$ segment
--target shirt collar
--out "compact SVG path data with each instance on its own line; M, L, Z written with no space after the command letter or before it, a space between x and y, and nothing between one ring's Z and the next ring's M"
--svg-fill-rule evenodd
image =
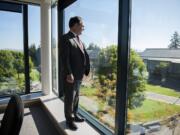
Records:
M69 32L74 33L72 34L76 37L79 36L75 33L71 31Z

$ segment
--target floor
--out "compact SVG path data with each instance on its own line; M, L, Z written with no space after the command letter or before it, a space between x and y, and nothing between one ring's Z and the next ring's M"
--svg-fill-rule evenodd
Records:
M20 135L59 135L58 131L56 129L53 125L51 121L47 115L44 111L42 107L38 105L33 105L32 107L28 107L24 109L24 116L23 123L21 128ZM2 119L3 115L4 114L0 114L0 119Z
M63 134L68 135L101 135L93 127L86 122L80 123L76 123L77 127L78 125L78 129L77 131L73 131L67 128L65 123L64 110L64 104L56 95L52 94L51 95L45 96L34 97L30 95L30 97L25 96L21 98L29 105L25 105L24 116L22 127L20 133L20 135L59 135ZM0 105L3 105L5 103L7 103L8 99L1 102L0 101ZM0 120L2 119L3 115L4 114L0 114ZM33 101L29 99L34 99L39 101ZM35 102L38 102L42 105L36 104L37 103ZM30 103L32 102L33 104Z

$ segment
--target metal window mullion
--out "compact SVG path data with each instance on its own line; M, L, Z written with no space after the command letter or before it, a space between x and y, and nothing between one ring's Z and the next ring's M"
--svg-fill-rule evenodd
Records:
M24 52L24 59L25 75L25 94L29 94L30 92L30 75L28 74L30 74L29 70L30 72L29 67L29 57L28 42L28 5L25 4L22 6L23 10L23 36Z
M58 90L59 97L62 97L63 93L63 80L62 76L61 63L62 65L60 50L60 44L59 40L62 35L64 34L65 22L64 9L63 11L60 7L61 2L59 0L58 2L58 80L59 92Z
M128 75L128 64L130 45L130 24L131 6L131 0L119 0L119 10L118 29L118 51L117 70L117 81L116 100L116 107L115 126L115 135L125 135L126 128L126 124L127 98L127 93Z

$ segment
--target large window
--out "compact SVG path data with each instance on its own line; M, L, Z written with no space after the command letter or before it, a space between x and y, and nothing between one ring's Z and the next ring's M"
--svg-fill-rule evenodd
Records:
M33 92L40 91L41 89L41 60L41 52L40 35L40 6L32 5L28 5L28 25L29 43L29 56L30 78L30 91Z
M17 4L5 2L0 2L0 20L1 18L0 27L0 83L0 95L8 94L13 93L27 93L41 90L40 67L40 6L29 5L29 6L21 4ZM29 58L26 56L29 51ZM29 81L30 83L30 92L29 89Z
M9 94L13 92L22 93L26 92L25 91L25 83L24 64L24 60L23 41L23 34L22 13L13 12L5 11L0 11L0 60L0 95Z
M52 8L51 15L52 25L51 30L52 28L51 33L52 31L51 36L51 43L52 55L51 53L52 57L52 84L53 92L54 90L57 94L58 92L58 39L57 41L58 37L57 39L58 34L57 19L57 1L53 1L55 2L52 2L52 6L51 10Z
M180 35L179 37L180 29L180 23L179 6L180 2L175 0L168 1L158 0L140 0L136 1L132 1L132 34L130 57L129 69L128 92L128 109L127 130L128 134L142 134L165 135L178 135L180 132L180 98L180 84L179 86L180 78Z
M74 16L78 16L82 17L84 23L85 29L80 37L80 38L84 43L90 58L91 67L91 71L89 76L84 78L80 92L80 104L81 108L88 112L92 115L107 127L113 131L115 126L115 112L116 84L117 64L116 66L117 60L117 53L118 21L118 0L106 0L102 1L92 0L91 1L87 0L79 0L65 10L65 32L69 32L68 22L70 18Z

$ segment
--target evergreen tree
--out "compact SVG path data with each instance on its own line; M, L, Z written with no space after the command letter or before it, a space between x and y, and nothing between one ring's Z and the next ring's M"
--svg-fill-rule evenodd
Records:
M168 47L171 49L176 49L180 47L180 37L177 31L175 31L170 41L171 41L170 45Z

